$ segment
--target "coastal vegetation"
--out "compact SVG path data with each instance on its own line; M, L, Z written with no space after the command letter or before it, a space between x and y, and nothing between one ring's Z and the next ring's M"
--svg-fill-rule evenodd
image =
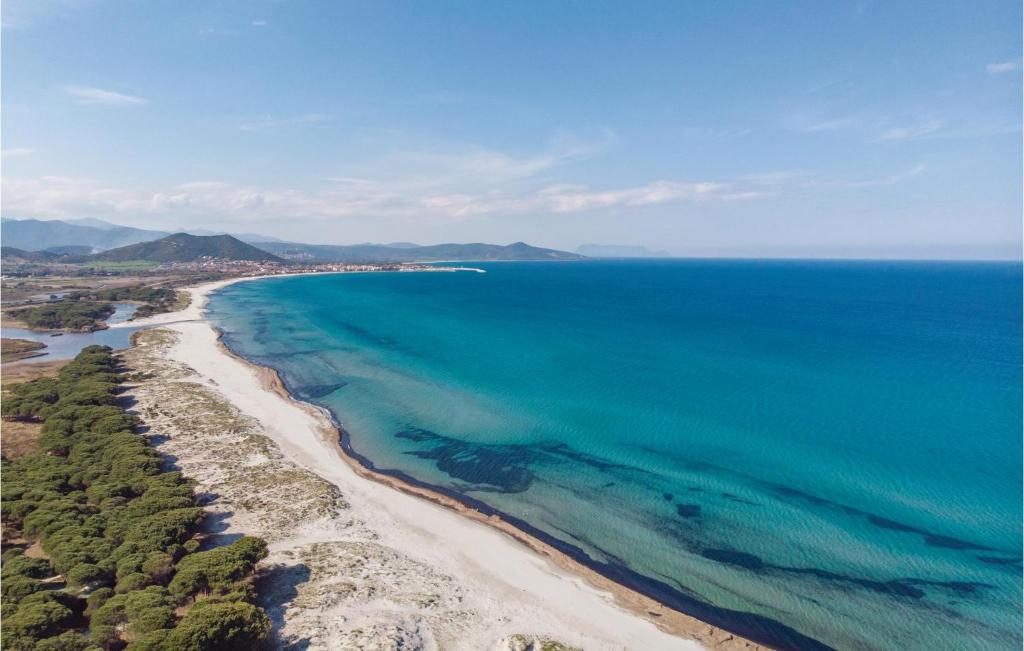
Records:
M49 330L78 330L87 331L102 328L104 320L115 312L115 308L112 304L98 301L64 299L42 305L16 309L9 312L11 317L26 324L29 328Z
M206 512L196 504L191 482L179 472L167 470L157 452L135 430L138 420L118 405L118 392L123 376L109 347L89 346L55 376L7 386L2 407L3 419L42 423L36 450L15 460L3 460L2 517L4 528L2 583L2 629L5 648L17 651L104 649L159 650L251 649L267 638L271 627L267 615L254 604L253 574L256 563L268 554L265 542L244 536L227 546L199 552L199 531Z
M133 316L137 318L179 309L177 292L171 288L135 286L71 292L61 299L40 305L11 310L8 315L31 328L49 330L96 330L105 326L104 321L117 310L112 302L135 302L142 303Z
M140 285L132 287L123 287L73 293L67 297L76 300L97 300L119 302L137 302L142 303L131 318L141 318L155 314L173 311L185 307L179 304L179 296L175 290L164 287L148 287Z
M2 338L0 341L0 362L10 362L46 354L39 351L47 347L44 343L22 339L10 338Z

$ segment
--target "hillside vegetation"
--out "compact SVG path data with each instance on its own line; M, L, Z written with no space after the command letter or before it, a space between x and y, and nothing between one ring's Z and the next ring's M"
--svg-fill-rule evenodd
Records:
M109 250L89 257L87 261L116 261L143 260L158 262L191 262L205 257L214 258L262 262L281 262L280 258L266 251L257 248L229 235L200 236L178 233L164 238Z
M0 257L6 261L11 262L35 262L39 263L56 261L64 257L60 254L46 251L30 251L17 248L10 246L4 246L0 248Z
M268 554L264 541L246 536L225 547L200 552L197 537L205 512L196 505L190 482L178 472L169 472L146 439L133 432L138 421L115 403L122 376L108 347L90 346L60 370L58 376L10 386L2 405L3 419L42 422L38 450L14 461L3 460L2 512L4 543L2 578L2 628L4 648L14 651L83 651L87 649L146 651L253 649L269 636L270 621L255 604L251 580L256 563ZM25 553L30 545L43 553Z

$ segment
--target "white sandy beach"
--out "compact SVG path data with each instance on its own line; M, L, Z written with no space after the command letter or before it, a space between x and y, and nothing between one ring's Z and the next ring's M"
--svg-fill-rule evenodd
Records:
M440 575L457 587L458 601L470 614L456 647L468 649L507 648L507 637L516 633L549 636L569 645L587 649L705 649L701 643L665 632L648 619L620 605L610 591L599 589L582 577L563 569L504 532L434 503L360 476L325 436L326 417L272 391L255 368L221 349L215 330L202 317L207 294L242 278L191 288L192 302L185 311L137 320L131 326L164 325L177 335L166 351L167 360L196 373L196 381L215 391L242 413L255 419L288 461L334 484L350 505L345 517L355 519L370 530L378 543ZM674 613L677 632L679 616L691 621L691 634L714 646L754 646L698 621ZM323 616L350 619L355 613L332 610L323 605ZM306 542L318 540L318 531L294 532ZM228 520L228 531L247 533L245 525ZM362 619L373 603L360 606Z

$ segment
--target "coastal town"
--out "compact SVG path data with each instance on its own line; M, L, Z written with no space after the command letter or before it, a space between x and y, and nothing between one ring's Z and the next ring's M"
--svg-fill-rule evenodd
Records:
M221 274L232 277L329 273L437 271L460 271L468 268L428 264L406 263L305 263L238 260L205 257L193 261L163 263L150 270L155 273L194 273Z

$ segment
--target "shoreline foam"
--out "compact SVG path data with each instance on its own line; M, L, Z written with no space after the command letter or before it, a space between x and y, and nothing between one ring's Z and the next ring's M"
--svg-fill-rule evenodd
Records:
M512 574L540 561L546 580L558 579L557 590L570 591L560 599L568 617L586 636L610 625L615 633L609 638L605 632L596 638L613 643L613 647L660 648L763 648L758 645L668 606L604 575L537 536L507 521L493 508L489 514L459 498L419 483L381 472L346 445L347 434L327 410L292 397L276 370L254 364L231 351L220 339L220 333L205 320L203 312L209 293L235 283L264 277L248 277L210 283L189 289L193 299L186 310L138 320L136 326L166 325L190 340L175 346L177 359L193 367L219 368L218 372L195 371L210 380L236 407L278 431L283 454L351 493L352 481L342 481L321 453L330 451L346 463L340 465L370 485L382 487L389 493L420 498L401 505L405 526L422 527L437 515L420 512L428 503L459 519L462 534L484 535L505 534L489 542L490 550L475 549L458 534L438 535L443 543L459 549L463 556L476 556L474 569L488 571L494 580L524 579ZM267 409L268 392L305 416L299 427L274 427L275 418L258 413ZM539 600L551 595L551 587L531 583L515 587ZM217 356L247 371L249 384L225 364L218 365ZM306 429L316 440L297 440L294 429Z

